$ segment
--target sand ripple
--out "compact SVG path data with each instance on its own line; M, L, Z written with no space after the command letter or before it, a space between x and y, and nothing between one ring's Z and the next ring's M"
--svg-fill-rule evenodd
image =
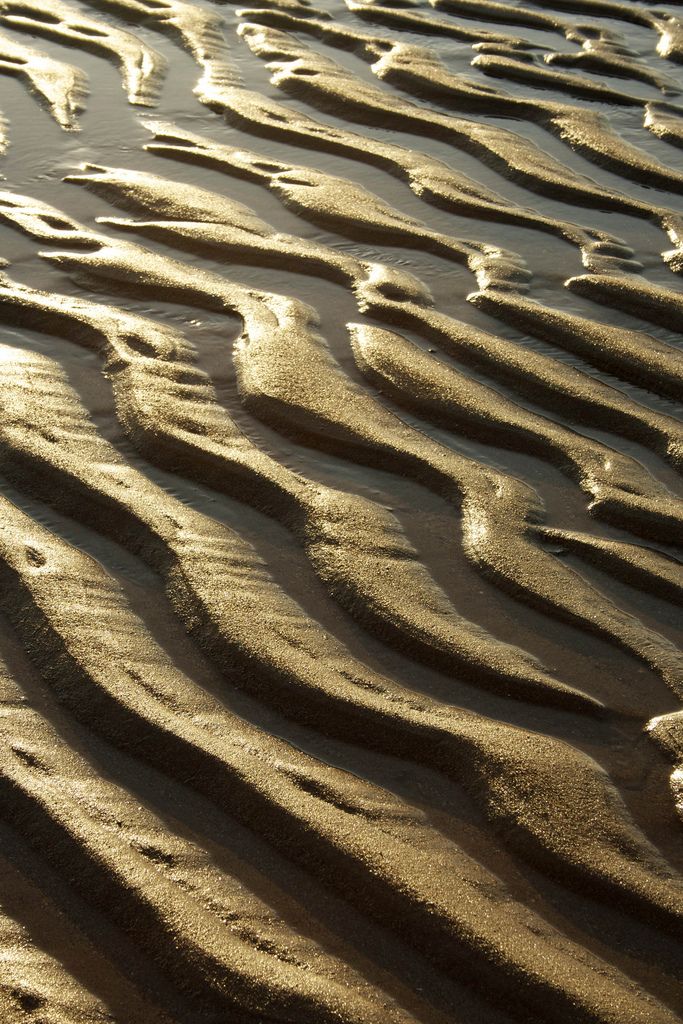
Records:
M681 1020L683 751L680 546L683 538L680 327L683 312L682 19L630 0L556 0L526 6L493 0L264 0L244 10L212 0L0 0L3 165L0 378L0 1007L7 1021L148 1024L238 1022L675 1024Z

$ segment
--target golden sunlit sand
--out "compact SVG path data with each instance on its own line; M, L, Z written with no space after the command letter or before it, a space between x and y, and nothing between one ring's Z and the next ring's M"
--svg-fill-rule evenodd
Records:
M0 236L0 805L0 1012L8 1024L515 1024L681 1024L683 1009L683 730L681 421L683 292L683 22L674 3L655 9L633 0L553 0L524 4L478 0L270 0L246 9L217 0L0 0Z

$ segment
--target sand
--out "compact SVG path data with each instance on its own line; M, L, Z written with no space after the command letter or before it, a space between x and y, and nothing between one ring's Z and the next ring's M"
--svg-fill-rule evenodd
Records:
M683 760L681 327L683 252L683 24L672 4L655 11L633 0L556 0L524 6L486 0L266 1L247 9L212 0L0 0L0 233L4 241L0 282L0 1003L4 1020L40 1024L318 1024L675 1024L683 1019Z

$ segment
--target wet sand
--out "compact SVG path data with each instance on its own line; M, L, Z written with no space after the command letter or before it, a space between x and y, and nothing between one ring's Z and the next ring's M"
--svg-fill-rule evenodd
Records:
M483 0L260 0L252 7L200 0L0 0L1 139L0 274L0 1009L10 1024L202 1024L271 1022L349 1024L674 1024L683 1020L683 653L681 649L683 217L683 17L675 3L653 9L631 0L571 0L516 4Z

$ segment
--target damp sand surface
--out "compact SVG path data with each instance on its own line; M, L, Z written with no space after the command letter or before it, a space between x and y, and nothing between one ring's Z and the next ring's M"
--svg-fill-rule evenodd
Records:
M683 234L683 17L678 6L600 0L513 4L491 0L254 0L253 6L197 0L0 0L0 396L0 1005L5 1021L65 1024L263 1024L513 1024L518 1021L606 1024L675 1024L683 1019L683 653L681 649Z

